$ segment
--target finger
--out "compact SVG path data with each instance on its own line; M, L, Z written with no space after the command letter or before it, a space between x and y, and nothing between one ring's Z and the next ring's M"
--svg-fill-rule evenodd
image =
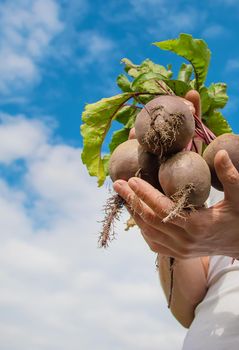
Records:
M200 95L198 91L194 90L189 90L185 96L186 97L184 98L193 103L195 109L195 113L201 120L201 104ZM195 136L194 137L194 141L195 145L193 146L192 150L197 152L197 153L201 154L202 150L202 141L199 137L198 139L197 135Z
M136 139L135 128L132 128L129 133L128 139L130 140L131 139Z
M174 203L167 197L159 191L145 181L139 178L133 177L127 182L130 187L141 200L142 201L147 204L147 206L153 210L161 219L165 218L173 207ZM179 218L174 218L171 223L178 225L183 227L183 220Z
M123 180L117 180L113 185L114 190L126 201L129 210L133 215L135 212L138 214L145 220L155 224L160 223L161 220L157 216L149 207L138 198L134 192L129 186L127 182Z
M175 232L179 232L183 235L183 231L180 227L180 231L178 227L171 223L167 223L167 225L163 223L161 217L157 215L157 213L152 210L149 206L139 199L135 192L131 189L126 181L122 180L118 180L113 185L116 192L125 200L128 205L128 209L133 218L136 212L144 222L158 230L161 230L171 236L175 236Z
M201 118L201 106L200 95L198 91L194 90L189 90L185 96L185 100L186 99L191 102L194 106L196 115L200 118Z
M186 237L185 232L182 232L181 229L171 224L166 225L161 223L161 222L156 226L152 224L149 222L144 221L144 219L138 214L136 213L132 214L132 215L136 223L140 228L142 230L145 232L145 236L152 242L158 243L168 247L168 248L172 247L176 245L178 247L183 247L185 243Z
M239 174L237 170L234 166L228 154L225 150L221 150L217 152L217 153L214 160L214 164L217 175L223 186L224 190L225 199L233 201L237 203L238 203L239 191Z
M178 250L173 248L175 244L171 237L168 236L164 233L148 225L142 220L138 214L134 214L134 220L141 230L141 233L144 239L152 251L164 255L174 257L181 258L182 254L179 253Z
M135 177L129 179L128 184L129 186L140 199L144 202L155 212L156 212L159 217L163 218L166 216L166 212L172 208L173 204L173 202L167 197L151 185L145 181L139 178Z

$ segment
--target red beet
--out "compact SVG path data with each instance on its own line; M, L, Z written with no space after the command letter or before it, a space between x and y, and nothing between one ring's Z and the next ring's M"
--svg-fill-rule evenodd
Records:
M144 149L151 153L159 155L161 157L167 156L182 150L186 147L194 135L195 127L195 123L193 115L194 109L192 103L181 97L168 95L163 95L154 99L147 103L137 116L135 124L135 129L136 137Z
M159 162L158 157L154 155L147 152L141 147L136 139L132 139L124 142L117 147L112 154L110 158L109 167L109 173L112 181L116 181L118 179L122 179L128 181L132 177L137 176L143 179L152 185L156 188L159 188L158 176Z
M211 173L211 178L212 186L221 191L223 191L223 187L220 181L217 176L214 165L214 160L216 153L220 150L225 150L228 152L230 159L231 157L232 162L238 171L239 171L239 136L234 134L224 134L219 136L210 143L205 150L203 154L203 157L207 163L210 169Z
M160 165L159 174L159 180L165 194L175 202L175 206L164 221L165 222L180 214L182 209L199 207L203 205L209 196L211 181L210 170L205 160L197 153L189 151L183 151L176 154Z

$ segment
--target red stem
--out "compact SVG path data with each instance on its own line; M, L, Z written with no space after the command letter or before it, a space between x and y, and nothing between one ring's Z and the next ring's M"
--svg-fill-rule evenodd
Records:
M196 133L207 145L211 143L216 137L209 128L206 127L206 126L199 117L195 114L194 113L195 124L196 126L195 131Z

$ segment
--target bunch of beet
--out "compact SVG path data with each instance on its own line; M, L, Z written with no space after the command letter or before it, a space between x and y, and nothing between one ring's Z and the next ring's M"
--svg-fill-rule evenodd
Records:
M138 176L146 181L169 197L175 204L164 219L165 223L181 215L186 210L193 210L203 206L209 195L211 185L218 189L223 190L214 168L214 158L218 150L225 149L228 153L237 169L239 168L239 136L231 134L224 134L216 138L197 116L193 104L189 101L181 97L169 95L162 95L148 102L136 117L135 126L135 138L124 142L115 149L110 158L109 167L109 172L112 182L122 178L127 181L132 177ZM108 200L99 244L105 248L112 236L112 226L115 218L119 218L119 214L125 203L119 195L115 195ZM195 136L207 146L202 157L195 141Z

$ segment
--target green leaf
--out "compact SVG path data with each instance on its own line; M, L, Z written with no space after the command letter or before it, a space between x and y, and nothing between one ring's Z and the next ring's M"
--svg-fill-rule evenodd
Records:
M136 117L143 105L159 95L168 93L183 97L191 89L195 89L199 91L201 97L202 113L203 122L217 135L225 133L232 132L231 127L218 109L223 108L227 102L228 98L226 92L226 84L221 83L211 84L208 88L204 85L206 78L210 60L210 52L205 42L199 39L194 39L190 34L180 34L179 38L155 43L155 45L162 49L171 51L185 58L189 64L183 63L179 70L177 80L172 79L172 66L168 65L165 67L148 59L145 60L138 65L126 58L122 60L126 74L120 74L117 79L118 86L123 92L122 94L101 100L95 103L86 106L82 116L83 122L81 128L84 144L82 155L82 161L86 165L91 176L97 176L99 186L103 184L108 171L108 163L110 158L110 154L102 155L102 146L114 120L123 124L123 128L114 132L109 143L110 153L120 144L128 139L128 135L135 122Z
M144 60L140 65L136 65L132 63L129 59L125 58L121 60L125 65L125 70L131 77L136 78L140 75L144 73L148 73L150 72L157 73L161 75L165 78L169 78L173 75L172 71L167 69L163 66L155 63L148 59Z
M180 34L179 38L165 41L157 42L153 44L159 47L164 50L168 50L174 52L188 60L193 66L195 75L197 91L202 86L206 78L210 60L210 51L207 45L203 40L199 39L193 39L192 35L186 34Z
M180 68L178 75L178 80L188 83L190 82L190 79L193 72L193 66L191 64L187 64L183 63Z
M132 91L131 87L131 83L128 79L124 74L120 74L117 78L117 84L122 91L125 92L130 92Z
M202 116L207 113L210 109L211 108L212 100L210 96L209 95L208 90L205 86L201 88L199 92L200 94L201 106L201 110Z
M189 84L179 80L174 80L164 79L164 77L157 73L151 72L147 73L142 74L136 78L132 84L132 89L136 91L143 92L147 92L155 94L173 94L173 93L179 96L183 96L191 89L189 85Z
M141 63L140 68L140 72L143 73L151 72L160 74L161 75L165 78L171 78L173 73L172 73L171 69L169 70L167 69L163 66L155 63L148 59L147 59Z
M175 93L175 95L183 97L191 89L190 85L185 82L178 80L164 80L165 84Z
M128 73L130 69L135 68L139 67L137 66L139 65L135 65L132 61L127 58L123 58L122 60L121 58L121 63L125 64L124 65L124 69L126 72L127 73Z
M196 79L192 79L194 80L191 80L189 84L191 88L192 89L196 89L197 88L196 83Z
M130 105L128 106L124 106L116 113L115 117L116 121L117 121L125 125L130 125L135 122L134 121L136 117L136 116L141 109L141 108L134 105ZM127 127L131 127L133 126L129 126ZM132 118L132 123L131 121Z
M213 83L207 89L205 86L200 89L200 93L202 110L202 115L206 114L207 113L216 109L224 108L228 100L228 97L226 91L227 87L225 83Z
M224 108L228 100L228 96L226 92L227 88L227 85L224 83L214 83L209 86L208 91L209 97L212 99L211 108L216 108L216 109L220 108Z
M224 117L219 111L214 111L211 115L210 114L206 120L204 120L204 121L208 128L217 136L218 136L225 133L231 133L232 131L232 130L229 124Z
M130 130L130 128L123 128L123 129L115 131L113 134L112 139L109 146L110 150L111 154L117 146L123 142L125 142L128 138Z
M81 133L83 137L84 147L81 155L83 163L87 166L90 176L98 176L98 185L101 186L104 182L106 176L106 172L105 170L106 166L107 158L102 158L101 153L102 145L107 133L110 128L112 121L115 117L116 113L123 107L124 103L128 101L132 97L132 93L125 93L108 98L105 98L95 103L86 105L82 117L83 124L81 127Z
M165 86L165 84L161 80L166 78L165 77L158 73L152 72L147 72L149 73L144 73L140 75L136 78L132 84L132 88L134 91L154 93L157 94L161 94L172 93L172 91Z
M107 155L104 155L103 160L103 164L106 177L109 173L109 166L110 154L105 154Z
M117 113L116 118L117 121L122 123L126 126L125 127L121 129L114 132L112 138L111 142L109 146L110 152L112 153L115 148L120 144L128 139L128 136L131 128L135 127L134 126L137 115L141 109L142 108L138 108L135 106L125 106Z
M127 73L132 77L134 78L138 76L139 72L138 73L139 67L139 66L132 63L133 62L126 58L124 58L120 61L125 64L125 67L124 68Z

